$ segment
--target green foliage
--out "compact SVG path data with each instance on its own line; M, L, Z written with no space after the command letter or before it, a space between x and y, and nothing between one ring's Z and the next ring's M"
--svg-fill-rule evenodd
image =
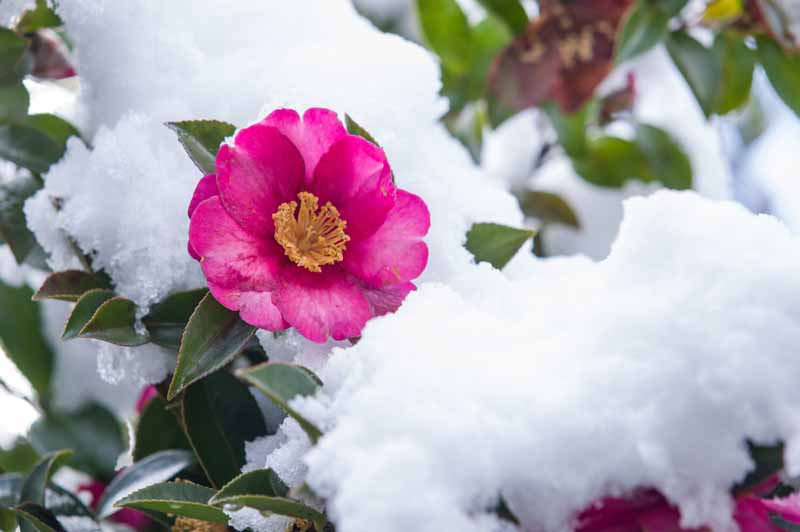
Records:
M24 202L41 188L41 183L33 177L21 175L8 182L0 184L0 236L8 245L18 264L22 264L36 247L35 237L27 226L26 218L23 210Z
M580 222L576 214L569 204L561 197L553 193L542 191L527 190L519 194L520 205L524 213L529 216L537 218L544 224L559 224L575 228L580 228Z
M721 78L721 67L715 54L709 49L683 31L676 31L671 34L667 40L667 49L673 61L687 82L702 110L708 118L714 111L718 85Z
M241 495L263 495L275 497L283 497L288 494L289 489L272 469L260 469L241 474L220 489L217 493L209 502L216 505L216 501Z
M97 514L99 518L106 518L116 511L114 504L129 495L142 486L147 486L168 480L193 463L194 459L190 452L183 450L165 450L153 454L142 460L135 463L127 468L120 474L113 479L106 489L97 505Z
M62 336L63 341L78 337L85 326L92 318L102 304L114 297L113 291L104 289L91 289L81 296L73 308L66 322Z
M747 445L750 456L754 464L754 467L741 482L735 485L732 491L736 493L746 492L756 486L767 480L782 470L784 465L784 453L785 447L782 441L772 445L758 445L748 440Z
M758 36L757 41L757 52L759 61L763 67L771 84L787 106L800 116L800 51L787 51L783 49L773 40L765 36Z
M481 5L488 11L504 22L513 34L518 34L522 32L528 23L528 16L519 0L478 0Z
M16 507L14 511L17 515L19 519L19 526L20 532L67 532L57 519L54 514L39 504L29 502L25 502Z
M133 461L137 462L157 452L172 449L192 449L175 414L167 409L167 404L162 397L157 395L150 400L141 414L136 428L135 439L135 446L133 450Z
M257 403L247 387L225 371L219 371L191 385L184 394L182 402L182 414L186 432L197 459L212 484L218 487L227 483L238 475L245 462L245 443L266 434L267 430Z
M473 254L476 262L488 262L496 268L501 269L508 263L522 246L527 241L535 236L536 231L529 229L521 229L493 223L475 223L467 234L466 248Z
M147 328L152 342L167 348L179 350L184 330L192 314L208 292L207 288L198 290L183 291L172 294L159 303L153 306L148 315L143 318L142 322Z
M87 292L94 289L107 289L111 288L107 278L97 274L78 270L64 270L66 271L56 272L48 276L42 285L32 298L37 301L47 299L53 299L76 302Z
M376 145L378 145L377 141L373 138L369 132L359 124L349 115L345 113L345 122L347 130L349 134L359 136Z
M312 521L315 525L316 530L324 530L327 520L324 515L312 508L304 504L294 500L282 497L275 497L260 495L238 495L230 497L215 500L215 504L222 506L229 505L252 508L257 510L263 515L267 516L272 514L281 515Z
M6 448L0 449L0 471L11 473L28 473L39 461L40 457L36 451L29 442L21 438L18 438ZM0 484L0 502L2 500L2 484ZM2 501L0 506L3 506Z
M642 124L637 124L635 142L644 156L646 166L639 178L645 181L654 180L659 181L667 187L678 190L691 188L692 182L692 169L690 161L676 141L664 130L650 125Z
M623 25L618 40L616 58L617 63L621 63L649 50L662 40L667 33L668 23L686 4L688 0L638 0Z
M588 148L587 130L590 124L596 120L597 110L597 103L591 100L575 113L570 114L562 111L556 104L546 103L541 106L542 110L546 113L558 136L559 142L569 156L573 158L585 156Z
M168 393L168 399L171 400L194 382L219 369L225 365L241 352L255 333L256 328L242 321L236 312L231 311L220 304L209 292L199 303L189 319L181 341L177 365Z
M178 139L195 165L205 174L215 174L215 159L219 148L226 138L233 135L236 129L234 125L225 122L214 120L195 120L191 121L170 122L165 125L177 133Z
M716 90L717 96L714 103L714 113L722 115L742 107L749 100L755 64L755 54L746 44L744 38L739 35L729 32L720 32L716 36L711 50L716 56L721 68L721 77Z
M29 93L23 84L20 82L0 86L0 122L14 122L24 120L28 112L30 100Z
M13 287L0 283L0 340L7 355L36 390L41 401L46 403L49 397L49 389L54 361L52 350L43 336L39 305L31 300L33 293L27 286Z
M461 9L456 0L417 0L417 8L423 36L427 44L439 57L444 69L456 75L465 73L469 67L471 56L471 44L472 34L467 17Z
M297 365L278 363L270 363L256 366L240 372L239 376L262 392L287 414L296 420L314 443L323 435L320 430L288 404L290 400L297 396L313 396L322 384L319 378L312 372L306 368Z
M19 499L20 503L37 505L37 507L17 514L23 518L19 520L20 532L31 532L35 530L42 530L40 523L46 524L49 528L53 528L52 524L55 523L56 527L61 527L54 516L39 511L38 507L44 506L45 500L45 495L50 478L61 466L65 464L71 455L71 451L61 450L44 456L22 483Z
M26 54L28 48L28 44L27 40L8 28L0 27L0 85L4 85L21 81L23 77L27 74L30 64L29 59Z
M119 508L123 507L177 515L214 523L228 524L228 516L220 509L207 503L215 493L213 489L187 482L164 482L145 487L118 501L115 506Z
M46 0L37 0L35 8L25 11L21 16L16 28L19 33L31 33L40 29L57 27L62 25L61 19L47 4Z
M48 412L33 424L29 432L29 437L34 448L41 453L45 453L60 449L71 449L75 452L68 462L70 466L84 472L101 481L108 481L114 476L117 460L125 448L122 427L113 414L100 405L91 403L73 412L64 413Z
M123 346L137 346L146 343L149 339L146 333L137 331L135 324L136 304L127 299L120 297L113 297L101 303L101 304L79 332L77 337L96 339Z

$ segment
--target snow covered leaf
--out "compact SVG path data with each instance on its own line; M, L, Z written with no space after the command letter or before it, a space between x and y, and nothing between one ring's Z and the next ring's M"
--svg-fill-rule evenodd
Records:
M137 490L147 486L168 480L187 467L194 463L194 459L191 453L185 450L164 450L151 455L146 458L131 465L113 479L106 489L97 505L97 514L100 519L106 518L116 511L115 507L116 502L126 497Z
M417 0L417 7L422 33L427 44L440 58L443 68L452 74L457 75L465 73L469 67L471 56L471 46L472 34L467 18L456 0Z
M646 181L653 179L657 180L669 188L680 190L692 188L692 169L690 161L682 149L672 137L664 130L651 125L637 124L635 142L643 154L647 164L645 175L634 176Z
M145 343L149 340L147 334L136 331L135 324L136 305L131 301L122 297L114 297L102 303L89 320L78 333L78 337L96 339L123 346L137 346Z
M266 516L273 515L280 515L303 519L313 522L316 530L324 530L327 520L323 514L313 508L294 500L282 497L273 497L261 495L237 495L231 497L216 499L215 504L221 506L246 507L258 510L261 514Z
M209 499L214 495L214 490L200 485L188 482L164 482L143 488L129 495L115 504L117 508L132 508L182 516L209 522L227 524L228 516L220 509L208 504Z
M535 236L536 231L529 229L521 229L493 223L475 223L467 234L466 248L473 254L476 262L488 262L496 268L502 269L528 240Z
M44 453L60 449L72 449L75 453L69 460L70 467L86 472L96 479L108 482L114 475L118 458L125 448L121 426L117 419L105 408L95 403L91 403L78 410L67 413L49 412L34 423L30 430L29 435L32 444L37 451Z
M505 23L513 34L521 33L524 29L528 22L528 17L526 12L521 3L517 0L479 0L480 4L488 11L493 14Z
M800 52L793 52L782 49L774 40L760 35L757 39L757 50L758 58L768 77L770 82L787 106L800 116Z
M34 9L30 9L23 12L16 26L17 33L31 33L41 29L61 26L62 22L60 18L47 4L46 0L36 0L36 4Z
M67 532L66 530L57 519L54 514L39 504L26 502L13 509L19 518L19 524L20 532Z
M721 75L721 67L714 53L684 31L677 31L670 34L666 42L668 51L675 64L687 82L703 112L708 117L714 112L717 89Z
M42 285L33 297L35 301L47 299L52 299L76 302L87 292L94 289L111 289L108 279L101 275L78 270L64 270L66 271L56 272L48 276Z
M71 311L64 328L62 339L67 340L78 337L80 332L95 314L98 308L104 303L114 297L114 292L111 290L96 288L98 289L92 289L83 294Z
M283 497L287 495L289 489L272 469L267 468L251 471L238 476L220 489L208 503L215 504L220 500L242 495L259 495L273 497Z
M225 122L214 120L193 120L191 121L170 122L166 125L176 132L180 142L195 165L205 174L215 174L215 162L217 151L226 137L232 136L236 129L234 125Z
M136 427L135 444L133 451L133 461L137 462L157 452L170 449L192 449L175 414L169 411L166 403L162 397L157 395L149 401L140 416Z
M524 213L529 216L534 217L546 224L556 223L576 228L580 228L580 222L575 212L565 200L560 196L556 194L544 191L534 190L529 190L522 193L520 200L520 205Z
M152 342L167 348L178 350L180 348L182 335L189 320L198 305L208 292L207 288L198 290L183 291L172 294L152 308L148 315L141 320L147 328Z
M266 395L279 407L296 420L314 443L321 437L322 433L317 427L291 407L289 403L294 397L314 395L322 384L321 380L312 372L306 368L297 365L280 363L266 363L239 372L238 375Z
M21 82L0 86L0 122L15 122L23 120L27 114L30 101L30 97L28 91Z
M717 55L717 60L721 67L721 76L717 90L717 95L714 107L714 112L721 115L739 108L749 101L755 63L755 57L753 52L745 43L744 38L730 32L722 32L716 35L711 51Z
M611 70L616 42L616 33L624 16L634 0L574 0L569 2L553 1L542 5L542 13L496 58L491 75L491 85L495 94L508 105L518 109L535 106L545 101L554 101L567 112L577 111L593 94L595 89Z
M239 474L245 462L245 443L266 434L267 430L261 412L255 399L245 385L225 371L219 371L193 384L187 389L182 399L182 412L187 435L191 443L198 461L213 485L219 487L224 485Z
M195 308L186 326L181 340L177 366L168 391L168 397L170 401L191 384L224 366L240 353L255 333L257 328L241 320L238 314L223 306L208 292ZM183 311L188 308L184 304Z
M50 392L50 385L54 364L53 351L43 335L40 308L39 304L31 300L32 290L25 285L13 287L0 282L0 339L4 351L37 392L40 401L47 402Z
M27 226L23 206L26 200L41 188L41 183L32 176L20 175L11 181L0 185L0 236L9 246L18 264L22 264L36 246L35 237Z
M621 63L645 52L653 47L666 35L669 21L686 5L687 0L638 0L636 4L627 17L621 31L616 57L616 62Z

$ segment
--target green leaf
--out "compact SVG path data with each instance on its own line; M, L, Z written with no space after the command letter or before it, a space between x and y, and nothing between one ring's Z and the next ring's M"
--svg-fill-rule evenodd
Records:
M417 7L422 33L427 44L439 57L444 68L456 74L466 72L470 64L472 51L471 47L472 33L466 16L455 0L417 0Z
M9 246L18 264L22 264L36 246L36 240L33 234L27 226L26 217L23 210L25 201L41 188L41 183L32 176L20 175L11 181L0 185L0 236Z
M245 443L266 434L266 427L257 403L247 387L225 371L219 371L189 386L183 397L182 410L186 432L199 463L214 486L222 486L238 475L245 462Z
M208 292L207 288L198 290L183 291L172 294L152 308L150 312L142 321L147 328L152 342L167 348L178 350L180 348L181 340L184 330L192 314L198 305Z
M53 114L34 114L28 116L26 120L26 124L47 135L56 145L60 147L63 155L68 139L73 136L80 138L80 134L74 126L65 120Z
M19 33L31 33L40 29L57 27L63 24L60 18L47 4L46 0L37 0L35 8L24 12L21 16L16 28Z
M686 4L688 0L669 0L665 1L651 0L639 0L630 13L625 21L620 34L616 54L616 62L621 63L647 51L660 42L667 32L669 22Z
M759 61L763 67L772 86L787 106L800 116L800 53L787 51L783 49L773 40L765 36L758 36L757 41L757 52Z
M612 188L619 188L627 181L634 178L638 178L644 181L652 181L653 177L648 172L647 160L638 145L632 141L610 136L604 136L597 138L591 139L587 146L587 152L585 156L580 158L573 158L572 162L577 173L585 180L595 185Z
M39 305L31 300L33 293L27 286L11 287L0 282L0 339L4 351L37 392L41 400L45 401L49 395L49 389L54 363L54 356L50 346L43 335Z
M125 469L122 473L115 477L103 494L97 505L97 514L100 519L106 518L117 510L114 506L116 502L145 487L168 480L187 467L194 463L194 459L191 453L185 450L166 450L155 453Z
M706 47L683 31L677 31L670 34L666 42L668 51L673 61L687 82L702 110L707 117L711 115L714 110L718 87L722 76L721 67L714 52Z
M521 229L493 223L475 223L468 232L465 246L473 255L476 262L488 262L496 268L502 269L528 240L535 236L536 231L528 229Z
M19 83L11 84L0 86L0 122L16 122L24 120L27 115L30 101L29 93L23 84Z
M38 454L29 442L21 438L17 438L9 447L0 449L0 470L11 473L29 473L40 459ZM0 501L2 498L2 488L0 488ZM3 502L0 502L1 507Z
M283 497L287 495L289 489L271 468L256 470L242 474L232 480L218 491L209 501L210 504L216 504L216 501L235 496L246 495L261 495L273 497Z
M743 480L735 485L731 491L735 494L746 492L760 484L782 470L784 465L784 450L785 446L782 442L772 445L758 445L748 440L747 445L748 451L754 464L754 468L747 475Z
M118 457L125 449L122 427L114 416L102 406L93 403L86 405L77 411L66 413L48 413L34 423L29 432L31 442L36 450L43 453L59 449L69 448L76 451L68 463L71 467L87 473L99 480L107 482L114 476Z
M116 507L121 507L153 511L187 517L208 522L227 524L229 517L220 509L207 503L214 494L214 490L196 484L185 482L165 482L146 487L129 495L116 503Z
M56 272L48 276L42 285L32 298L37 301L47 299L53 299L76 302L87 292L94 289L111 289L110 283L102 276L96 274L78 270L64 270L66 271Z
M278 406L297 421L309 437L312 443L316 443L322 434L320 430L288 404L293 397L314 395L322 384L318 377L308 369L298 365L279 363L269 363L255 366L239 372L238 375L266 395Z
M591 100L577 112L572 114L565 113L555 104L547 102L540 106L546 113L557 133L559 142L570 157L581 157L587 153L587 139L586 132L589 125L593 120L597 109L597 103Z
M97 309L94 314L79 332L78 337L96 339L123 346L137 346L146 343L148 339L146 333L137 332L135 325L136 306L134 302L122 297L114 297L102 303Z
M520 2L517 0L478 0L481 5L489 12L496 16L505 23L513 34L519 34L524 30L528 23L528 16Z
M523 211L526 215L537 218L545 224L556 223L576 228L580 228L580 222L575 212L565 200L560 196L551 192L527 190L520 195L520 204Z
M690 189L692 185L692 169L690 161L680 146L665 130L649 125L637 124L635 141L646 158L649 170L652 176L669 188L681 190Z
M178 356L177 366L168 393L168 399L171 400L191 384L229 363L234 357L240 353L255 333L256 328L242 321L237 313L229 310L216 301L209 292L199 303L190 318L183 335Z
M22 79L27 72L29 66L26 61L26 53L28 46L28 41L8 28L0 27L0 84L9 84Z
M167 409L167 404L161 396L155 396L149 402L141 414L136 428L135 445L133 452L133 461L137 462L157 452L169 449L192 449L176 416Z
M66 322L62 336L63 341L76 338L84 327L103 303L114 297L113 291L102 289L92 289L85 293L78 301L73 308Z
M67 532L57 519L54 514L39 504L31 503L24 503L14 509L19 518L20 532Z
M70 459L72 452L67 450L62 450L50 453L43 457L23 482L20 492L20 501L24 503L27 502L43 505L45 501L45 494L48 483L53 474Z
M739 108L748 102L752 83L755 64L755 54L745 43L743 38L730 32L723 31L716 35L712 48L712 52L717 55L717 60L721 68L721 77L717 92L714 109L715 113L722 115Z
M271 514L293 517L308 520L314 522L316 530L324 530L327 520L323 514L316 510L299 502L287 498L258 495L239 495L226 498L216 499L215 504L224 507L246 507L258 510L262 515L267 516Z
M45 173L51 165L60 159L64 151L64 147L60 145L46 132L38 129L33 125L25 123L0 124L0 158L5 159L39 174Z
M47 488L45 496L45 505L59 520L62 518L69 518L70 524L81 530L94 530L99 532L99 526L93 514L75 494L51 482Z
M236 129L234 125L225 122L213 120L195 120L191 121L170 122L165 125L177 133L178 139L195 165L205 174L215 173L215 159L219 148L226 138L233 135Z
M376 140L371 136L369 132L360 125L349 115L345 113L345 121L347 130L349 134L358 136L363 138L377 146L378 144Z

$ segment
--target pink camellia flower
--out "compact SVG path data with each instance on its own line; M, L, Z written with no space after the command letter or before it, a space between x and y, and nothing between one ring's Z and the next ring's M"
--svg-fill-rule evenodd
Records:
M158 391L154 385L147 385L142 389L138 398L135 406L135 410L138 414L142 414L144 410L153 398L158 395Z
M577 518L576 532L699 532L704 529L683 529L680 525L680 513L657 490L641 489L624 498L606 498L581 513ZM791 523L800 524L800 494L795 494L783 499L765 499L760 496L762 489L740 494L735 501L734 519L739 526L741 532L783 532L771 521L771 516L777 516Z
M222 145L216 159L216 174L207 175L199 182L189 207L189 252L200 261L212 295L225 307L240 312L241 319L259 328L275 331L293 327L314 342L359 336L368 319L396 310L415 285L411 281L420 275L427 264L428 250L423 240L431 222L426 204L417 196L395 187L383 149L362 138L348 134L335 113L329 109L311 108L301 118L294 110L280 109L236 135L234 145Z

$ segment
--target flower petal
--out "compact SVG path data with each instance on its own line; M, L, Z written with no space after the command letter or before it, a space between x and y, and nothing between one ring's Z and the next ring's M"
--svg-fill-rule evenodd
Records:
M213 196L219 195L219 190L216 181L216 174L209 174L200 179L195 189L188 208L188 217L191 218L194 211L200 203Z
M383 150L360 137L348 135L337 142L322 156L315 170L310 191L319 197L321 206L329 201L336 207L347 222L346 231L352 241L358 241L371 235L382 225L395 201L396 190L392 182L391 171Z
M410 292L416 290L416 286L410 282L406 282L380 288L371 288L363 287L362 293L369 304L372 317L378 317L397 310Z
M262 123L276 128L293 142L303 157L305 163L306 177L306 185L310 184L313 174L318 162L324 153L328 151L335 142L348 134L334 111L322 108L311 108L305 111L301 120L297 112L291 109L278 109L265 118Z
M430 214L423 200L415 195L403 190L398 190L394 207L390 210L384 224L371 236L363 240L349 243L344 253L343 266L348 271L372 287L381 287L411 280L419 276L425 268L428 258L428 248L421 238L427 234L430 224Z
M273 296L273 301L289 324L293 326L304 336L312 341L322 343L330 336L337 340L359 336L370 315L370 306L359 288L349 280L341 269L334 267L327 267L320 273L310 272L293 264L285 266L280 272L281 284Z
M270 291L275 285L276 275L283 262L283 254L281 248L271 238L265 239L253 235L242 229L223 207L221 199L217 196L206 200L197 207L190 221L189 238L190 244L201 257L201 266L209 284L214 284L219 287L239 291Z
M213 283L209 282L209 288L213 296L226 308L239 311L242 320L256 327L272 331L284 330L289 326L283 318L277 307L273 304L271 291L245 291L222 287Z
M295 199L303 184L305 172L303 159L293 143L276 129L262 124L256 124L240 131L235 138L235 146L222 145L216 159L217 182L222 200L228 213L246 231L269 239L274 231L273 215L281 203Z

